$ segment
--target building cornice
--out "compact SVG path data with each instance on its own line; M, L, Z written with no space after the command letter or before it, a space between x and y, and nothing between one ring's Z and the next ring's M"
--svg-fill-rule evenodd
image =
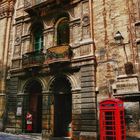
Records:
M11 16L14 10L14 8L15 0L6 0L8 1L1 2L0 5L0 19L10 16Z

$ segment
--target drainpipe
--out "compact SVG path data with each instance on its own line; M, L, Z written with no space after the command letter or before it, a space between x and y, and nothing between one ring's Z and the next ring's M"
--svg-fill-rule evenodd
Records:
M94 85L95 83L95 95L96 109L96 121L97 119L96 124L96 126L97 130L96 128L97 137L98 139L98 117L97 113L98 115L97 102L97 95L99 91L98 90L97 84L96 81L97 83L96 79L97 67L97 62L96 58L95 53L96 48L94 40L94 21L93 6L93 0L89 0L89 4L90 16L90 25L91 37L93 42L92 43L93 54L94 64L95 69L93 70L95 70L93 75L95 76L93 78L95 81Z

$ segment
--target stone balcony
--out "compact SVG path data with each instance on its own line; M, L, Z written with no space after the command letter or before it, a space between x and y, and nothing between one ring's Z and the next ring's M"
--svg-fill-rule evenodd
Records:
M22 68L26 69L25 68L39 67L43 65L45 59L45 55L41 52L37 51L32 52L26 53L22 55Z
M50 64L59 63L63 63L70 62L71 61L71 57L72 53L70 47L67 45L64 45L60 46L55 46L48 49L47 49L45 61L44 63L49 65Z
M72 0L24 0L24 10L28 12L38 7L42 7L41 8L46 6L47 5L52 5L50 4L56 5L54 4L58 5L58 4L70 2Z
M27 11L31 10L36 7L37 7L48 4L55 1L56 0L24 0L24 7L25 11Z

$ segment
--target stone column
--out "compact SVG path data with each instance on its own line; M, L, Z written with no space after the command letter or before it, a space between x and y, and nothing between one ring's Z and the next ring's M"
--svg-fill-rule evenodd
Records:
M42 105L43 105L42 110L42 140L49 140L50 136L54 135L53 134L53 118L52 120L53 116L53 106L52 108L53 102L53 97L51 92L49 91L43 90L42 93L43 102Z
M74 140L79 140L79 138L81 127L81 97L80 90L76 89L77 90L73 89L72 92L72 136Z
M15 124L16 128L16 133L22 133L22 131L23 125L22 127L23 123L23 114L24 116L23 111L23 104L24 96L28 95L28 93L24 93L20 92L18 93L17 94L17 102L16 106L17 106L16 112L15 116L16 114L16 126Z

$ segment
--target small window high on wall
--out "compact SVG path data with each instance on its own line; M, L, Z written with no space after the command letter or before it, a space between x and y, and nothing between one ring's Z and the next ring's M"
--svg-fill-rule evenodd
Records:
M34 24L33 27L32 31L33 39L33 47L34 51L39 51L43 49L43 26L40 24Z
M57 26L57 45L64 45L69 44L69 26L68 19L67 18L63 18L59 20Z

